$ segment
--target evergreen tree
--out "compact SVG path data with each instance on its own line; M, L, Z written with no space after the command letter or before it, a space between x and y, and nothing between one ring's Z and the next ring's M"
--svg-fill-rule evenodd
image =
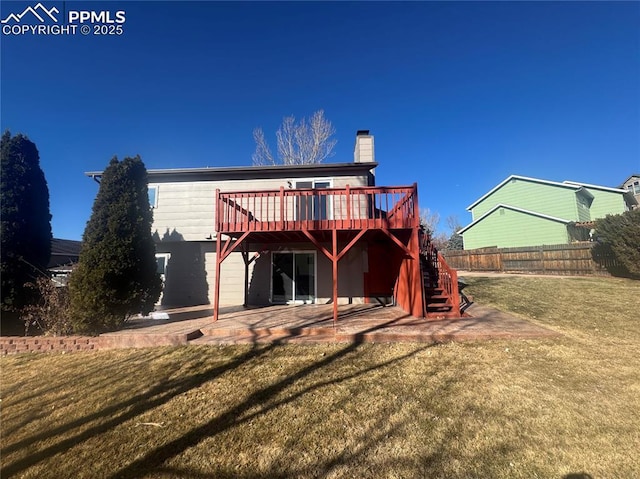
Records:
M635 278L640 278L640 209L631 210L619 215L608 215L603 218L598 219L595 226L598 243L592 251L596 259L599 254L611 251L621 265L622 271L612 271L618 275L629 276Z
M150 312L160 295L162 284L156 269L155 248L151 233L152 211L149 205L146 168L140 157L119 160L114 157L102 176L99 191L83 236L83 244L77 269L71 276L69 285L74 329L79 332L98 332L117 329L133 314Z
M21 134L12 137L8 130L2 136L0 144L1 155L0 180L1 227L0 238L0 268L2 309L17 311L35 299L31 297L30 291L24 285L45 273L50 257L52 236L48 186L39 161L39 154L35 144Z
M463 250L463 236L456 232L452 233L452 234L447 242L446 249L449 250Z

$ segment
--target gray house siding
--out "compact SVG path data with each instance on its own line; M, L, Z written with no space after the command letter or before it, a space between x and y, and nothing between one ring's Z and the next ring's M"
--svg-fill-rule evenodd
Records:
M157 238L161 240L166 237L187 241L200 241L215 237L215 217L216 213L215 196L216 188L222 191L277 190L281 187L287 189L294 186L296 182L309 182L321 180L331 181L333 187L342 188L348 185L353 187L360 186L367 186L367 178L362 176L330 177L332 178L314 176L284 179L213 181L161 182L150 175L151 180L148 186L156 188L156 203L152 233Z
M170 254L166 267L165 284L161 305L167 307L212 304L215 295L216 254L215 191L257 191L295 188L297 182L329 181L335 188L373 186L374 181L370 172L376 163L367 165L318 165L314 167L280 168L209 169L172 171L168 170L149 170L149 188L155 188L152 232L156 245L156 254ZM338 282L340 302L362 302L364 293L363 275L367 267L366 246L356 246L340 260ZM241 252L232 252L221 265L220 306L242 305L244 301L245 268ZM272 274L271 252L261 256L249 266L248 303L254 305L265 305L270 303ZM311 244L280 244L278 251L312 251L316 253L316 303L327 303L332 296L332 263Z
M167 264L165 286L161 302L162 306L169 307L209 304L213 301L215 284L215 266L216 262L215 241L165 241L156 244L156 254L171 254ZM362 303L364 292L363 275L367 268L366 246L356 246L343 257L339 264L338 288L341 303ZM223 280L220 284L221 306L240 305L244 303L244 263L240 253L234 252L229 255L221 265L221 273ZM248 276L249 282L248 299L250 305L269 305L271 290L271 252L261 256L249 266ZM332 295L332 263L321 253L308 244L288 244L279 248L277 252L303 251L316 252L317 269L316 274L316 303L328 303ZM325 244L325 248L330 248L330 244Z

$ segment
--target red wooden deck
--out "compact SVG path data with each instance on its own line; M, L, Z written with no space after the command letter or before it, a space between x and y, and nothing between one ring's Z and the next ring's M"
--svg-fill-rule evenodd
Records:
M233 250L242 252L247 277L249 265L260 251L269 249L269 245L293 242L309 242L332 262L334 323L338 317L338 263L352 247L360 242L370 240L374 237L386 239L394 253L402 256L396 287L394 292L397 304L406 312L417 317L426 316L424 293L420 263L420 226L417 185L393 187L363 187L288 189L249 191L216 192L216 226L217 236L216 283L214 303L214 320L218 319L221 264ZM253 258L249 258L249 243L259 246ZM388 252L380 261L389 261L392 253ZM245 291L249 281L245 277Z

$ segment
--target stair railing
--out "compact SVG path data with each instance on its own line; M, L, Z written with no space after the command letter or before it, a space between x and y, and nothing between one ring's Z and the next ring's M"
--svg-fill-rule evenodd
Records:
M452 305L452 311L460 312L460 298L458 282L457 271L449 266L442 255L438 251L431 241L429 234L423 234L421 243L421 253L426 260L429 266L430 272L434 271L437 272L437 284L450 298Z

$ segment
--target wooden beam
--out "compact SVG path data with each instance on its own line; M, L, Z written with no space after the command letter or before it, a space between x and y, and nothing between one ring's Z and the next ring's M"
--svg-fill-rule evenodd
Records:
M361 229L357 234L338 255L337 260L339 261L357 242L368 230L366 229Z
M241 237L232 242L231 240L227 240L223 252L221 253L222 257L222 260L226 259L230 253L231 253L249 236L251 232L247 231L242 234ZM233 243L230 247L228 246Z
M381 232L382 231L388 236L408 255L414 258L414 254L394 235L386 228L380 228Z
M329 260L333 260L333 256L325 247L321 245L317 239L306 229L302 229L303 234L315 245L317 249L321 251Z

